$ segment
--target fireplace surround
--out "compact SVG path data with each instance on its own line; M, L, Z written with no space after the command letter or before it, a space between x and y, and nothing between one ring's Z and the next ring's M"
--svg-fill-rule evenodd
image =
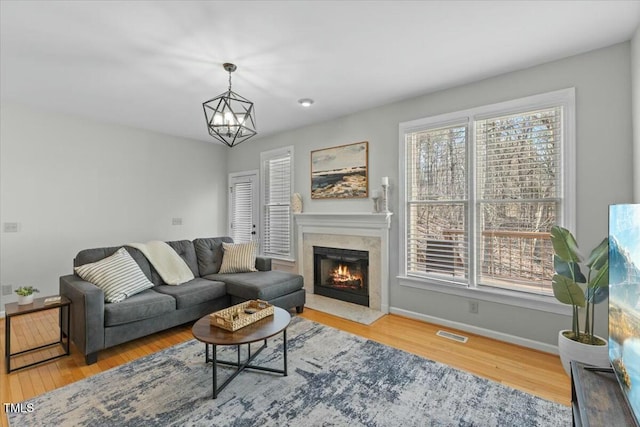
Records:
M318 246L367 251L369 252L369 270L368 274L369 294L369 308L384 313L389 313L389 233L392 213L305 213L295 214L297 255L299 273L304 276L305 289L308 294L314 294L313 246Z

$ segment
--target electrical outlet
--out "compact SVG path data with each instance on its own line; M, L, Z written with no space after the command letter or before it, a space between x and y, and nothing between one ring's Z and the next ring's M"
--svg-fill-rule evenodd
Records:
M479 306L478 302L476 301L469 301L469 312L474 314L478 314Z
M3 225L3 231L6 233L14 232L18 232L19 226L17 222L5 222Z
M11 295L12 291L13 293L12 286L13 285L2 285L2 295L4 296Z
M172 218L172 225L182 225L183 223L183 222L182 218Z

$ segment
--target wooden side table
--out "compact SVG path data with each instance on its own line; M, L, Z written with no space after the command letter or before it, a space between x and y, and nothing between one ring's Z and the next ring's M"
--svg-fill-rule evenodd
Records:
M18 303L11 303L5 304L5 354L7 374L11 372L65 356L70 355L70 320L71 314L70 309L71 301L62 295L59 302L44 304L47 297L35 298L32 304L22 305L18 305ZM11 319L14 317L39 312L56 308L60 309L59 315L60 335L59 341L45 344L24 350L15 353L11 353ZM61 345L65 351L65 353L12 369L11 368L11 358L19 355L53 346L54 345ZM66 326L67 336L65 341L62 326L62 309L66 310Z

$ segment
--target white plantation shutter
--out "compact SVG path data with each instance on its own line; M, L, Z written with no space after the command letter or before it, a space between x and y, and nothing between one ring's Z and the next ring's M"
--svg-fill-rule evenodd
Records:
M253 182L250 181L246 182L235 182L231 187L232 212L231 227L231 237L235 243L239 243L250 242L254 236L252 234L254 228L253 207Z
M262 249L263 255L285 258L291 258L291 220L290 203L292 191L292 149L284 149L262 154L263 182L263 228Z
M449 281L455 276L466 277L468 268L467 255L468 242L466 225L466 215L468 200L466 169L467 157L466 149L467 129L465 123L451 126L409 132L405 135L407 178L407 254L407 272L414 274L436 273L441 276L441 280Z
M499 116L476 121L477 171L477 188L479 224L479 264L485 267L479 271L479 283L501 286L505 276L539 291L544 291L543 280L548 280L553 274L552 259L546 255L551 253L550 241L536 238L536 233L547 232L559 219L561 163L560 156L562 137L562 107L556 107Z

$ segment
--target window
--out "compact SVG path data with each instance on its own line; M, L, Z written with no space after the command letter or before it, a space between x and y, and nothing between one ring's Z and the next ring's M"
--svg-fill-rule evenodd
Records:
M552 295L553 252L549 237L550 227L556 223L571 228L574 201L573 132L574 91L569 89L551 93L407 123L400 124L401 152L404 163L401 192L404 196L403 229L401 247L405 248L405 275L433 284L464 286L473 289L518 291L544 295Z
M456 124L448 126L406 133L407 164L407 241L407 271L414 273L443 273L442 279L446 281L450 278L467 276L468 267L467 256L468 240L464 232L468 207L468 197L466 173L467 155L467 124Z
M293 185L293 167L292 163L293 147L284 148L261 153L262 197L262 237L261 246L263 254L274 258L288 259L292 257L292 228L290 203Z

